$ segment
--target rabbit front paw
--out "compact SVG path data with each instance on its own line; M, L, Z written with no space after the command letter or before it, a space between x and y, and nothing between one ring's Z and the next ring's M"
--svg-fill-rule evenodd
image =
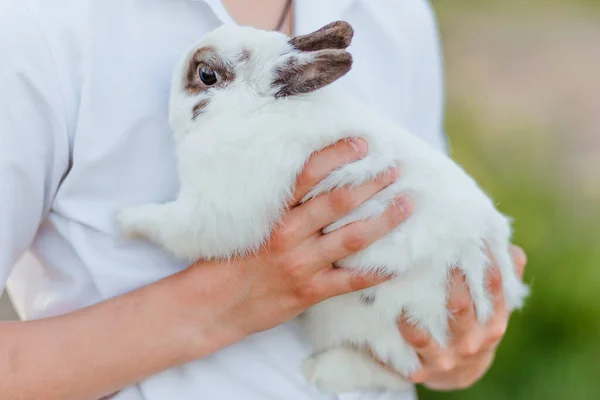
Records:
M127 207L116 214L116 221L122 234L126 237L131 238L150 238L154 236L156 231L161 228L161 217L160 219L162 205L158 204L144 204Z

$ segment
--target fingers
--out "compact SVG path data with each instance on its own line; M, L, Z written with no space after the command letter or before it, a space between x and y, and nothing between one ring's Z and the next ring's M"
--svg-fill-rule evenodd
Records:
M411 201L408 197L400 196L394 203L390 204L386 210L379 218L352 223L336 231L327 234L320 238L320 258L333 263L341 259L358 252L364 249L396 227L412 213L413 206Z
M522 280L525 268L527 262L527 257L525 251L520 247L515 245L511 245L510 251L514 261L517 273Z
M414 374L415 383L423 383L426 388L438 391L451 391L467 389L477 382L485 373L489 368L494 358L494 352L486 352L470 359L468 363L458 362L456 368L447 372L436 372L429 370L422 370Z
M382 283L394 277L390 275L384 275L377 273L358 274L353 270L345 268L338 268L336 269L330 269L322 271L319 279L320 283L325 289L326 298L328 298L344 294L372 287Z
M373 180L368 181L359 186L346 186L334 189L330 192L324 193L309 201L289 211L285 223L296 227L295 231L298 237L307 237L317 232L320 232L323 228L336 221L348 213L396 180L398 175L398 169L390 169L385 172L380 174Z
M402 335L407 342L415 349L421 360L422 368L408 376L409 380L414 383L422 383L428 380L432 374L441 373L447 373L455 368L457 364L457 359L451 349L442 348L428 333L411 323L406 318L402 318L399 322L399 328Z
M382 367L386 369L389 372L398 376L403 379L407 379L407 377L395 368L394 367L390 362L385 362L378 357L369 345L366 345L366 350L369 356L377 363Z
M451 274L448 302L448 308L450 313L449 322L449 328L452 342L449 349L442 348L438 343L425 332L414 325L409 323L404 319L400 319L399 328L401 333L405 339L417 352L423 360L423 365L430 370L445 371L454 368L457 359L455 353L466 356L473 355L480 351L481 344L484 339L483 333L477 322L475 310L464 277L460 271L456 269ZM417 381L423 377L421 372L410 378Z
M425 383L430 386L438 381L449 383L450 387L455 384L460 375L466 371L480 360L484 355L480 350L481 338L473 342L477 344L474 348L472 355L462 355L460 352L460 344L453 342L446 348L442 347L424 331L402 318L399 324L400 331L407 342L413 346L417 352L421 360L422 368L409 375L408 378L412 383ZM479 332L483 335L482 331L480 327L476 327L472 332Z
M439 390L452 390L469 387L481 377L490 366L497 347L507 329L510 313L505 307L501 275L496 265L493 255L489 255L494 265L487 272L490 293L494 299L494 316L483 326L477 320L473 304L462 274L458 271L454 271L451 278L448 307L452 315L449 322L452 335L450 346L442 348L423 331L403 319L399 323L400 330L405 339L415 348L421 359L423 368L408 377L414 383L424 383L427 387ZM517 272L522 277L527 258L521 248L513 246L511 251Z
M492 267L487 270L487 276L488 288L496 303L500 301L504 302L504 297L502 283L502 277L493 254L489 252L490 259L492 263ZM527 260L526 255L522 248L511 244L510 250L517 274L521 279L523 276L524 270Z
M475 309L463 274L457 268L451 274L448 301L448 309L450 313L449 324L450 331L454 339L472 330L477 323Z
M354 223L339 230L323 236L321 243L326 259L334 262L367 247L399 224L412 211L412 204L408 198L400 197L394 204L390 206L382 216L374 220ZM351 269L341 268L336 269L326 268L320 272L317 282L316 292L325 293L327 298L371 287L393 278L379 273L358 274ZM319 255L321 260L325 256Z
M493 267L488 273L489 290L493 300L494 314L487 323L485 327L486 332L484 340L484 348L495 348L502 338L506 330L510 313L506 307L505 303L504 294L502 288L502 282L501 275L497 267Z
M439 344L426 332L413 323L409 322L407 318L403 316L399 322L399 330L403 337L415 350L420 355L425 354L429 354L437 352L440 350Z
M485 327L486 333L484 341L484 346L486 349L495 348L499 343L506 332L510 315L510 311L506 308L502 283L502 279L501 274L498 268L495 266L487 272L489 290L493 299L494 311L494 315L488 322ZM510 251L512 255L516 270L518 275L522 278L527 259L525 253L519 246L511 245Z
M293 205L297 205L306 194L315 186L337 168L349 162L357 160L361 158L367 153L368 147L367 143L363 139L357 138L353 138L340 141L312 155L307 162L296 183Z
M504 297L501 272L497 266L493 256L490 257L493 263L492 267L490 267L486 273L487 280L488 284L488 289L490 294L493 301L494 309L494 314L496 315L505 311Z

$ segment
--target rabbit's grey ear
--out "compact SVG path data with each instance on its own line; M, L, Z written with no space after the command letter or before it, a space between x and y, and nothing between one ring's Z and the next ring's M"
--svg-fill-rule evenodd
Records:
M328 49L307 53L299 53L289 56L275 71L275 78L271 85L274 88L279 90L275 94L275 98L285 97L314 91L331 83L343 76L351 69L352 63L352 56L348 52L341 50Z
M350 24L344 21L337 21L327 25L314 32L304 35L300 35L290 39L289 43L297 49L303 51L316 51L326 49L345 49L350 45L354 32Z

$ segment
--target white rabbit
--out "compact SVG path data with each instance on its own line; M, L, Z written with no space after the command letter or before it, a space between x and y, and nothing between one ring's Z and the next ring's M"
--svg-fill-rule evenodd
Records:
M377 270L397 277L368 291L369 301L359 292L332 298L308 310L302 317L315 349L313 355L305 361L304 370L307 379L326 391L337 393L360 389L398 389L409 384L373 361L363 350L367 345L376 356L406 375L420 368L418 356L399 334L397 321L401 313L427 331L443 346L448 336L447 279L452 268L460 268L468 284L479 321L486 321L493 309L486 288L485 273L490 264L486 248L494 254L501 274L507 308L519 308L529 290L516 275L508 248L511 232L509 220L496 210L491 200L461 168L445 155L385 119L360 100L346 93L335 81L349 71L353 60L346 50L354 32L346 22L334 22L313 33L290 39L282 34L226 24L203 37L184 57L174 73L170 103L170 121L176 141L181 190L177 199L169 203L131 206L118 214L118 222L125 235L148 238L179 257L189 259L224 259L258 250L281 217L299 174L310 154L347 136L363 137L368 143L368 156L339 168L314 188L304 200L343 185L363 183L391 167L402 165L399 179L358 208L324 230L329 232L356 221L376 217L400 194L407 194L414 202L414 214L393 231L364 250L339 262L339 266L362 272Z

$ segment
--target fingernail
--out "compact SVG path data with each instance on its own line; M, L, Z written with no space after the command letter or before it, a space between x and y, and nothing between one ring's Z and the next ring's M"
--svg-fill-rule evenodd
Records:
M366 154L368 149L368 145L366 141L360 138L354 138L349 141L350 144L357 153L362 154Z
M397 198L395 202L396 206L400 209L403 214L409 214L412 210L412 202L409 197L403 196L401 196Z

